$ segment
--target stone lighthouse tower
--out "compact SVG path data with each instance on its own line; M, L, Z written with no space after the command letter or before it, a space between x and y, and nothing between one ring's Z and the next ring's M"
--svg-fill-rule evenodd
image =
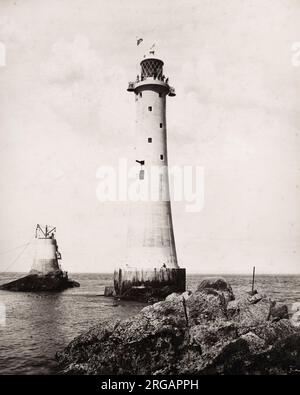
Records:
M140 62L140 71L134 82L130 82L127 91L134 93L136 110L136 134L134 143L135 161L137 166L136 182L140 195L145 197L142 201L130 202L130 214L128 234L128 254L123 266L115 271L114 286L117 295L124 298L133 299L162 298L172 292L181 292L185 290L185 269L180 269L178 265L174 235L169 190L167 143L166 104L167 96L175 97L175 90L169 84L163 70L164 62L153 55L153 51Z

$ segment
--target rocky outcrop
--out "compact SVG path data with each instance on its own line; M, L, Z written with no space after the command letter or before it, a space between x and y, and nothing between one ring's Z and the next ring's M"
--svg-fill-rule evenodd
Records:
M224 278L219 278L212 277L204 279L198 286L197 289L198 292L208 293L212 294L217 295L217 294L224 297L226 302L228 302L234 300L235 298L231 287Z
M291 321L293 326L298 327L300 328L300 311L297 311L296 314L295 312L291 318Z
M291 322L293 326L298 327L300 328L300 302L297 302L293 304L292 308L292 312L293 314L291 318Z
M68 277L59 273L59 274L40 275L34 274L30 274L26 276L8 283L0 286L0 289L18 292L30 292L51 291L49 292L57 291L61 291L68 288L79 287L80 285L78 282L68 279Z
M207 279L200 284L195 292L186 292L182 294L171 294L163 301L146 307L135 317L126 320L105 321L73 340L64 351L57 353L57 361L65 374L234 374L300 374L300 330L291 324L286 315L286 308L275 303L264 295L244 295L235 299L230 285L223 279Z

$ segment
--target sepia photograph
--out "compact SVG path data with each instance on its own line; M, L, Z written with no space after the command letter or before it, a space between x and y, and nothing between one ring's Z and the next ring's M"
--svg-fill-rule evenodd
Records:
M165 390L200 391L203 376L300 376L300 0L151 0L0 0L0 327L0 376L97 376L97 390L122 390L126 392Z

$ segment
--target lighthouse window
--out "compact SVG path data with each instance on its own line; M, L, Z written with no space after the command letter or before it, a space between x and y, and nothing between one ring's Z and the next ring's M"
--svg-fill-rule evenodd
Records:
M142 92L139 93L140 97L142 97Z
M152 143L152 138L150 136L148 139L148 143Z
M159 97L162 97L162 93L159 93Z
M160 156L161 161L162 160L164 159L164 158L162 154Z
M144 179L144 170L140 170L139 175L139 179L142 180Z
M161 124L160 122L160 128L164 127L163 126L162 122Z
M152 111L152 106L149 106L148 109L150 111Z

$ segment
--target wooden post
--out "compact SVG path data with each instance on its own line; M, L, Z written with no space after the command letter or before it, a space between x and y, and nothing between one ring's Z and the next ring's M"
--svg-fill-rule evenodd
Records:
M253 270L252 285L252 295L254 293L254 289L255 277L255 267L254 265Z
M119 274L118 278L119 286L119 295L122 295L122 290L123 292L122 287L123 289L122 284L123 286L122 281L122 269L119 269Z

